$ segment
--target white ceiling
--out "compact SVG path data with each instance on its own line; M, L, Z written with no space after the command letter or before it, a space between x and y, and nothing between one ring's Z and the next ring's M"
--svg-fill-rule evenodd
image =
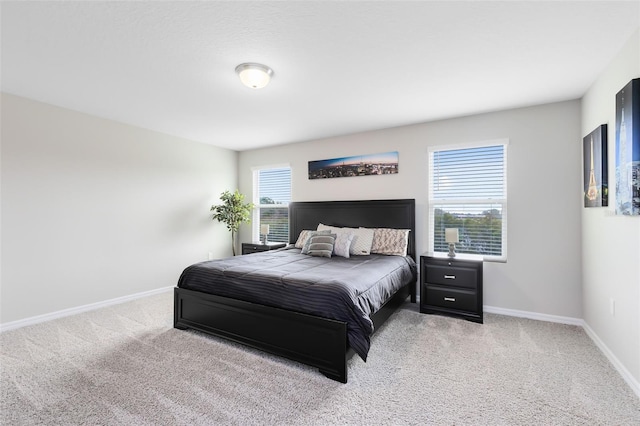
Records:
M640 1L561 1L539 2L492 1L402 2L393 1L205 2L1 2L1 75L2 91L158 131L239 151L258 147L314 139L530 105L580 98L640 24ZM242 86L233 69L242 62L261 62L273 68L275 74L270 85L259 91Z

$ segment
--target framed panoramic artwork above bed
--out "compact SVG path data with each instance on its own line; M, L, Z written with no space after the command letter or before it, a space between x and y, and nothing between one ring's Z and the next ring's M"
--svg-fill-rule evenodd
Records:
M319 179L362 176L375 175L386 175L398 173L398 151L382 153L354 156L312 161L308 161L308 175L309 179Z

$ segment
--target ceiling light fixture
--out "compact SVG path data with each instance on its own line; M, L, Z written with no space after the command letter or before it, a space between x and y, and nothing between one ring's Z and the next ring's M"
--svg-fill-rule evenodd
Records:
M237 72L241 81L245 86L254 89L259 89L264 87L268 84L273 73L272 69L264 65L256 63L244 63L239 65L235 68L236 74Z

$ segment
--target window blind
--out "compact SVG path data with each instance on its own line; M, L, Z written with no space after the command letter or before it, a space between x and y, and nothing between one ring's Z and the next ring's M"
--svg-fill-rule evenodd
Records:
M445 241L445 228L459 228L459 241L456 245L456 252L478 254L489 258L506 259L507 194L506 189L506 142L503 143L456 149L435 149L429 152L429 195L430 229L429 242L431 250L437 252L448 252L448 245Z
M291 169L288 167L279 167L277 168L262 169L254 171L254 203L256 206L257 213L254 217L254 226L253 228L254 240L260 239L260 225L269 225L269 230L268 241L288 243L289 235L288 206L291 200Z

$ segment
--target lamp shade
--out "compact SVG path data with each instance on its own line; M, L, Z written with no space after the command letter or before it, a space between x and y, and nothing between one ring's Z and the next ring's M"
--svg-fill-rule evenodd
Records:
M455 243L459 242L458 228L445 228L445 241L448 243Z
M262 224L260 228L260 233L264 235L270 234L269 233L270 229L268 224Z
M246 86L253 89L259 89L265 87L269 82L273 74L273 70L270 68L264 65L256 63L244 63L237 66L235 70L236 70L242 83Z

